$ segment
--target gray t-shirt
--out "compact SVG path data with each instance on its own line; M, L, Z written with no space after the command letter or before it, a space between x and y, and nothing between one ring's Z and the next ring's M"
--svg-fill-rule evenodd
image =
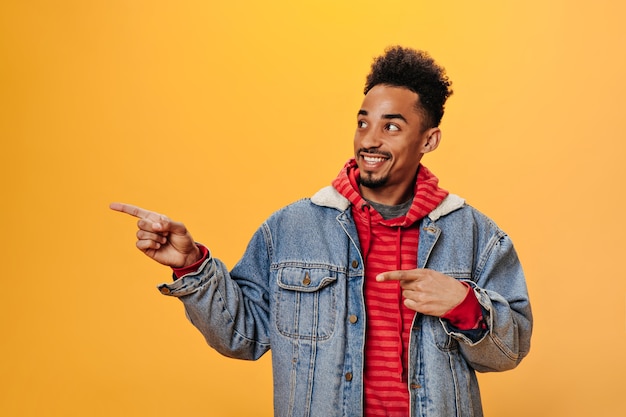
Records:
M398 205L386 205L366 200L385 220L393 219L399 217L406 215L409 210L411 206L413 201L413 197L405 202Z

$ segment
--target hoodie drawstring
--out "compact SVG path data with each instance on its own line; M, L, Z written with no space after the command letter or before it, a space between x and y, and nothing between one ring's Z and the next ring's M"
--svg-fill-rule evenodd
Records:
M403 362L404 354L404 346L402 338L403 330L402 304L403 302L402 293L402 289L399 282L397 282L397 303L398 313L396 316L396 321L397 325L399 342L398 345L398 360L399 358L398 371L402 381L405 379L405 367ZM402 226L397 226L396 243L396 270L401 270L402 265L401 258L401 250Z
M363 246L362 251L363 249L364 262L367 262L367 258L371 247L372 238L371 215L371 206L367 203L362 203L361 209L365 214L366 217L367 233L364 237L366 242L362 242Z

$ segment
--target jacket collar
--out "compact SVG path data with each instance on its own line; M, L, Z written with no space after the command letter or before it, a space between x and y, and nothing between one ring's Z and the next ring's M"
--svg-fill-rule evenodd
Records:
M320 190L311 197L311 202L316 205L324 207L334 208L340 211L346 211L350 206L349 200L340 194L334 187L329 185ZM440 204L432 211L427 215L431 221L435 221L444 216L460 208L465 204L465 200L454 194L448 194Z

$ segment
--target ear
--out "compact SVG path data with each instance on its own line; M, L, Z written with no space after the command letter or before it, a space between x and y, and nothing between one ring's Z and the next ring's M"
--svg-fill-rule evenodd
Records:
M422 153L426 153L436 150L440 142L441 138L441 131L438 127L434 127L427 130L424 134L424 143L422 147Z

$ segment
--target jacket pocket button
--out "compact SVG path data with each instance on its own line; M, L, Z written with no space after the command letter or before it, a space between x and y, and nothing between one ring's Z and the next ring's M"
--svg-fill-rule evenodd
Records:
M353 268L357 268L359 264L358 260L353 260L351 264Z
M305 276L302 282L303 284L303 285L307 286L310 285L311 281L310 277L308 272L304 274L306 275Z

